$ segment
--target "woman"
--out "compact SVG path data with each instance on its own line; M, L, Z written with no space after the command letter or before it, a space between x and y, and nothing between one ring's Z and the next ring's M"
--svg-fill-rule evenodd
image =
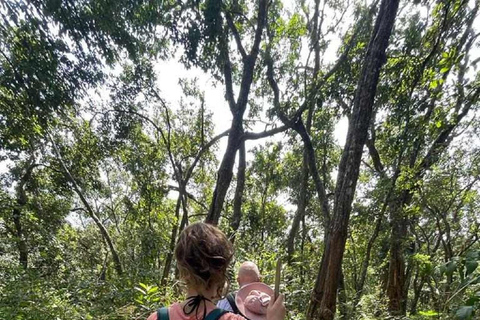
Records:
M217 308L214 301L221 297L226 280L226 273L233 255L233 248L223 232L212 225L200 222L188 226L181 234L175 250L176 259L181 278L186 286L187 297L185 301L173 304L168 308L163 308L149 316L147 320L246 320L242 316L233 314ZM267 310L267 320L285 320L284 296L280 295L275 302L272 298Z

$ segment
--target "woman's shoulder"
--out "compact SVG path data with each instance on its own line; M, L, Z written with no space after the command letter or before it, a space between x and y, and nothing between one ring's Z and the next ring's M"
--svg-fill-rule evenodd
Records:
M168 308L169 318L171 317L173 318L177 318L181 310L179 303L175 303L167 307ZM157 317L157 311L156 311L150 315L147 319L148 320L158 320Z
M147 319L148 320L157 320L157 312L155 312L151 314Z
M183 314L181 307L179 303L174 303L168 308L169 310L169 316L170 320L181 319L189 319L190 317ZM243 316L228 312L221 316L219 320L247 320ZM147 319L148 320L158 320L157 317L157 312L153 312Z

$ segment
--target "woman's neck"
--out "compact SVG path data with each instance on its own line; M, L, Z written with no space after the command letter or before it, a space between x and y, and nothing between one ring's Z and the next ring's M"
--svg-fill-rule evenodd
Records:
M192 288L187 288L187 297L201 295L206 298L212 300L217 297L217 292L216 288L213 288L209 290L200 290Z
M191 288L187 288L187 299L181 303L181 305L185 313L185 308L188 303L190 302L188 298L193 297L200 295L207 299L205 299L201 301L199 306L200 308L204 308L208 311L212 310L213 309L217 307L213 301L213 300L217 295L215 290L199 290Z

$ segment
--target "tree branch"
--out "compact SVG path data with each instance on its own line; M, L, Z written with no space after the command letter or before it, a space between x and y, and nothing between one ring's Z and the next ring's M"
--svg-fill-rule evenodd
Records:
M384 167L381 161L378 151L375 146L373 137L371 138L366 140L366 145L369 151L370 156L374 165L375 171L381 175L383 177L385 177Z
M196 165L204 153L214 144L221 138L226 136L230 133L230 129L228 129L220 134L211 139L211 140L200 149L190 167L188 168L187 173L185 177L185 183L186 185L191 177L191 176Z
M286 131L290 127L286 125L284 125L273 129L261 132L256 133L254 132L245 132L243 135L242 139L245 140L256 140L272 136L278 133Z
M85 207L87 212L93 220L99 229L103 237L107 243L111 251L114 262L115 268L119 276L123 274L123 269L117 252L108 231L102 223L97 215L85 197L83 192L73 176L70 172L64 161L58 148L52 136L48 133L49 138L52 144L54 150L62 168L63 168L63 173L67 179L71 182L74 190L77 194Z
M205 210L208 211L208 209L204 204L197 200L195 196L194 195L190 193L185 190L185 192L186 196L199 205ZM177 186L172 185L168 185L168 188L175 191L180 192L180 188Z
M465 104L460 113L456 116L454 120L445 126L445 127L432 144L430 148L425 156L421 161L417 175L422 175L425 171L429 169L432 164L436 162L441 153L449 144L451 140L450 135L460 122L467 114L473 105L476 101L480 94L480 87L476 89L474 94L470 97L469 101ZM461 103L460 101L457 103Z
M255 34L254 41L250 53L245 60L243 66L243 71L239 95L237 101L237 111L240 115L244 113L248 100L248 96L251 88L251 84L253 80L253 73L259 52L259 48L264 27L266 23L267 9L267 0L259 0L259 7L257 17L257 26Z
M229 12L225 12L226 19L229 27L232 32L233 35L236 42L237 47L242 57L242 60L244 60L248 57L243 46L241 40L239 33L237 29Z
M220 57L223 62L223 72L225 80L225 87L226 93L225 97L229 105L230 110L233 116L235 113L237 108L234 96L233 87L232 73L231 64L229 53L228 39L225 39L225 34L220 40L219 47L220 53Z

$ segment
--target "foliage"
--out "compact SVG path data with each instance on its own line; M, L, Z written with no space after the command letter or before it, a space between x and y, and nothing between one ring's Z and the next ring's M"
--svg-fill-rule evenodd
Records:
M276 259L283 258L282 291L286 293L289 319L305 319L323 253L328 224L323 205L333 209L338 168L358 81L380 2L346 1L267 1L265 23L258 39L258 59L252 59L263 1L79 0L4 0L0 5L0 279L0 319L145 319L155 309L182 299L182 288L174 262L170 260L177 235L186 224L205 219L211 206L227 137L235 128L246 147L245 187L242 193L240 225L232 230L237 185L241 185L241 167L228 190L219 226L228 234L235 233L235 259L230 271L231 286L236 289L235 270L243 260L256 261L266 283L273 284ZM404 300L400 316L416 319L475 319L480 313L480 219L480 155L478 111L480 94L478 1L441 0L405 2L396 22L375 96L374 117L370 125L348 228L337 305L338 319L384 319L399 315L389 305L390 269L399 264ZM326 202L322 199L308 163L304 162L306 140L294 129L302 124L311 143L319 180L324 184ZM236 101L246 100L245 116L229 121L238 113L228 102L230 91ZM292 256L287 259L287 240L295 217L299 220ZM169 64L179 66L178 74L169 74ZM290 119L289 129L281 130L284 118ZM276 98L270 76L278 83Z

